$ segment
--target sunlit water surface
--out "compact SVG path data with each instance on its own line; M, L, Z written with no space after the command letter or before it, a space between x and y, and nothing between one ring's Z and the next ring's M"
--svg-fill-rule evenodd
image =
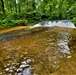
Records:
M75 72L76 66L76 58L75 60L76 56L76 29L59 28L39 27L40 28L36 28L28 30L24 30L24 29L7 33L3 34L0 34L0 75L62 75L66 74L68 75L70 72L70 75L76 74L76 70Z

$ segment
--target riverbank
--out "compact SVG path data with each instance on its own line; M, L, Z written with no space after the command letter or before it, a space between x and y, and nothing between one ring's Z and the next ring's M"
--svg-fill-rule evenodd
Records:
M18 26L9 28L5 29L1 29L0 31L0 34L5 33L12 31L19 30L24 28L28 28L30 26Z

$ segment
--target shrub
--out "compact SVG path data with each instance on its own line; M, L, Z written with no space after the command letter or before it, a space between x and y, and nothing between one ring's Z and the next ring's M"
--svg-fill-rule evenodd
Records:
M2 22L1 26L6 27L4 28L9 27L15 26L14 25L14 21L12 20L4 19Z
M20 26L21 25L26 26L27 24L27 20L14 20L7 18L2 21L0 21L0 25L3 27L8 28L9 27Z
M72 20L76 27L76 17L74 17L73 20Z
M21 25L26 26L28 22L27 20L17 20L15 21L14 19L15 26L17 26Z

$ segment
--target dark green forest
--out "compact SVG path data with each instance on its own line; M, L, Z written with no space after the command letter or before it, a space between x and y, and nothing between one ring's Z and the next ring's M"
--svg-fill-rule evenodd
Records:
M32 25L39 22L39 21L52 20L67 20L65 19L70 20L72 20L75 25L76 25L76 0L0 0L0 28L5 28L17 26L21 25L24 26L28 25Z

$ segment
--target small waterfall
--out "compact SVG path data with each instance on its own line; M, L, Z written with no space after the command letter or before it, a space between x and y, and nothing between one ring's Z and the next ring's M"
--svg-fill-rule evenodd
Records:
M45 21L39 22L39 23L32 26L29 28L41 27L41 26L46 27L60 27L71 28L75 28L75 25L69 20L55 20L51 21Z

